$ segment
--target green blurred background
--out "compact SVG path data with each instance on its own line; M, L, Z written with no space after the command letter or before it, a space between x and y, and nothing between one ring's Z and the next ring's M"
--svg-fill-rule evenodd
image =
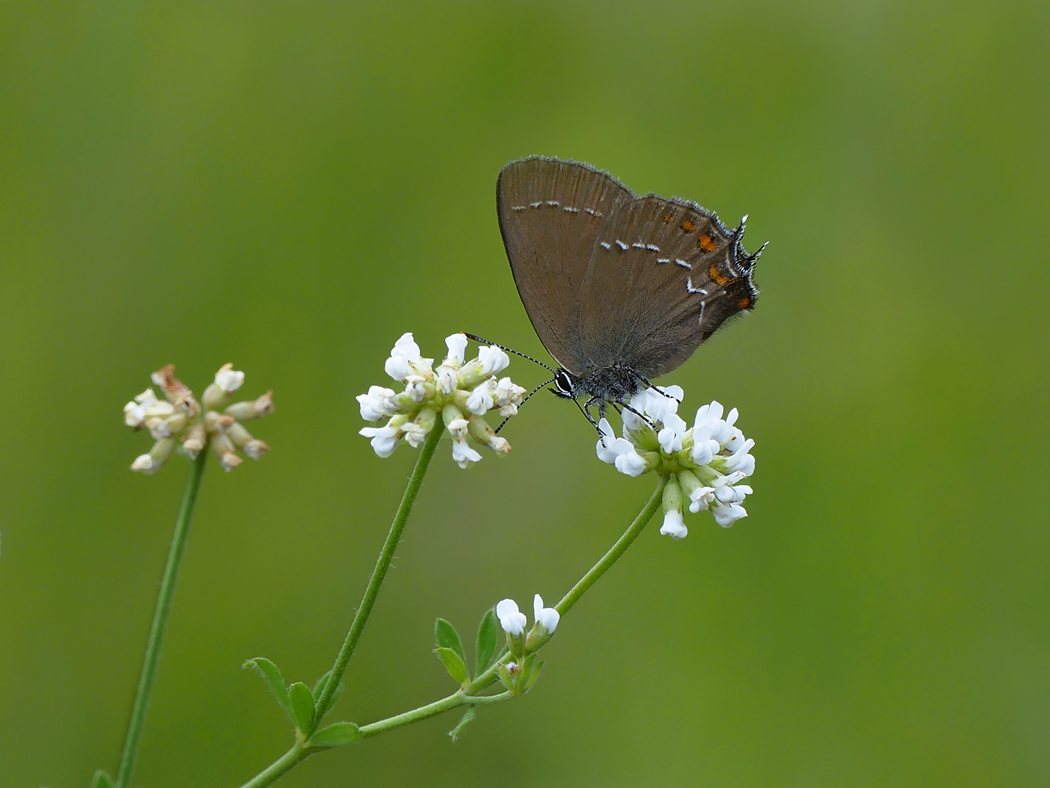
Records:
M247 371L246 394L274 388L278 412L255 429L274 451L229 475L208 467L135 778L137 786L240 785L291 744L289 726L242 659L266 654L292 679L311 681L331 665L415 456L408 447L381 461L370 451L353 396L384 380L382 363L400 333L413 330L427 355L441 355L444 335L467 329L543 357L514 289L494 214L494 177L507 160L535 153L582 159L609 170L635 190L692 197L733 223L749 212L748 247L771 240L755 276L764 292L755 314L730 326L664 382L684 386L687 410L713 398L738 407L759 463L747 519L724 531L706 515L689 516L690 537L676 544L651 528L561 624L542 681L524 700L485 708L458 744L448 742L452 714L309 760L281 785L732 786L1033 786L1050 784L1050 535L1046 511L1048 354L1046 222L1050 173L1050 14L1045 3L954 3L312 4L250 3L4 4L0 9L0 410L4 415L0 502L0 786L85 786L96 767L115 770L158 582L188 466L180 457L153 478L127 471L150 440L122 426L121 408L165 362L199 392L224 361ZM653 480L624 478L594 458L594 434L572 406L542 395L506 430L515 452L460 472L441 447L336 710L363 725L449 693L451 684L430 652L434 617L445 616L471 634L483 610L501 597L558 599L617 536L648 496ZM541 382L543 370L515 361L509 372L523 385Z

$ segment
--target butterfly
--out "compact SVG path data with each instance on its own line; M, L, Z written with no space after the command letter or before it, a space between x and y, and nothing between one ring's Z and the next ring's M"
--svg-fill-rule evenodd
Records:
M554 394L572 400L588 397L582 409L593 425L592 406L603 416L607 404L626 406L632 395L652 386L650 380L677 368L728 319L754 308L759 293L751 274L764 247L749 255L742 245L746 216L735 230L724 227L715 214L690 201L651 194L637 196L609 174L579 162L534 156L508 163L497 178L497 210L501 232L517 290L538 337L561 368L554 371Z

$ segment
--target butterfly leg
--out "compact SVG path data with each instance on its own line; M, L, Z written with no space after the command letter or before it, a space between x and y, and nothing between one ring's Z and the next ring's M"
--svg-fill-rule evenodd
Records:
M621 406L626 410L634 414L650 427L655 430L655 426L652 420L631 406L625 403L620 403ZM617 405L617 411L622 417L622 413Z
M655 385L642 375L632 370L633 375L637 381L644 385L645 388L650 388L667 398L674 399L681 404L681 401L669 394L663 389Z

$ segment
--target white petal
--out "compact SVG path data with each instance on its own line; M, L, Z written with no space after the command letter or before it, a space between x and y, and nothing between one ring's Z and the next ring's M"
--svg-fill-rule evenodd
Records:
M683 392L680 386L672 386L664 389L664 393L651 388L646 391L645 408L644 412L655 421L665 422L666 417L676 414Z
M215 384L224 391L228 393L233 392L240 388L243 383L245 377L243 372L233 370L231 364L227 364L216 373L215 378Z
M520 612L516 603L511 599L504 599L499 602L496 607L496 614L504 631L511 635L520 635L524 633L527 622L526 616Z
M403 356L399 355L391 355L386 361L384 365L385 371L392 379L403 382L412 371L407 359Z
M453 449L452 453L453 459L462 469L466 469L472 463L476 463L482 459L481 455L467 444L464 438L453 443Z
M425 440L428 431L420 425L414 422L409 422L401 426L401 430L405 435L406 441L414 448L418 448Z
M495 382L494 378L490 378L475 388L468 399L466 405L467 409L472 413L479 416L483 415L494 406L494 398Z
M444 366L440 366L436 371L437 384L440 391L444 394L450 394L455 390L457 383L456 371L449 367Z
M152 457L148 454L143 454L136 458L130 467L131 470L149 475L155 472L160 467L158 463L155 467Z
M663 450L666 454L673 454L682 450L682 435L670 427L664 427L658 434L658 440Z
M400 430L396 427L387 427L374 428L370 427L362 428L358 433L364 436L372 438L371 445L376 454L381 458L389 457L397 447Z
M615 466L620 472L633 477L637 477L647 470L647 465L645 459L635 452L632 447L631 451L622 453L616 457Z
M137 427L141 425L145 418L145 409L141 404L131 401L126 404L123 409L126 426Z
M506 368L510 362L509 356L501 349L495 346L483 346L479 348L478 358L481 363L481 375L494 375Z
M467 337L462 333L457 333L446 338L445 341L449 352L447 357L449 362L458 365L462 365L465 357L464 353L468 342Z
M741 506L737 504L732 504L727 506L712 506L711 511L717 523L723 527L729 527L737 520L747 516L746 510Z
M420 349L418 345L414 340L412 332L406 332L397 341L390 355L399 355L413 361L421 358Z
M697 464L702 466L707 465L711 462L720 449L719 444L713 440L705 440L695 439L694 445L692 451L692 458Z
M683 538L688 534L688 530L684 524L684 520L682 512L673 509L672 511L665 513L663 524L659 532L663 535L668 535L677 540Z
M540 624L551 633L554 632L560 619L560 615L556 609L552 608L544 608L542 598L537 593L534 598L534 615L536 622Z

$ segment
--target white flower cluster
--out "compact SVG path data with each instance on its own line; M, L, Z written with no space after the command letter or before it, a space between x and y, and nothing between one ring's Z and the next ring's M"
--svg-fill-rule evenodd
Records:
M527 621L526 615L520 611L515 601L511 599L503 599L496 606L496 614L501 626L508 635L519 636L524 634ZM537 593L534 597L534 616L536 625L544 627L550 633L555 632L561 616L555 608L544 608L542 598Z
M196 400L191 390L173 376L174 365L168 365L151 375L154 384L161 387L166 399L160 401L150 387L124 406L124 422L137 430L147 429L155 442L150 452L139 456L130 467L134 471L151 474L158 470L177 449L194 460L209 443L225 471L230 471L244 460L235 452L239 448L246 456L257 460L271 449L266 443L253 437L241 423L273 413L272 390L255 400L232 404L219 412L243 383L245 373L232 370L232 364L226 364L216 373L214 383L203 392L203 405Z
M496 346L480 346L477 358L464 362L467 337L461 333L447 337L448 354L439 366L433 368L433 359L423 358L411 333L405 333L397 342L385 364L386 374L406 387L399 393L385 387L371 386L366 394L357 396L362 418L367 421L387 420L384 426L362 428L359 434L372 439L371 444L377 455L388 458L403 439L415 448L422 444L440 416L453 439L452 458L463 469L481 459L481 455L467 443L468 436L478 444L504 455L510 452L510 443L497 435L482 417L490 410L497 409L502 417L514 416L527 391L505 377L497 380L496 375L509 365L509 356Z
M604 418L599 425L604 437L596 446L599 458L631 477L653 470L669 478L663 494L664 521L660 532L677 540L687 535L683 507L686 501L691 512L709 509L719 525L727 527L748 514L741 504L753 488L740 482L754 473L755 461L750 452L754 445L735 425L739 412L734 408L723 419L723 406L715 401L698 409L692 429L676 412L683 393L680 387L670 386L663 393L650 389L637 394L629 403L634 412L623 410L624 438L616 438L608 421Z

